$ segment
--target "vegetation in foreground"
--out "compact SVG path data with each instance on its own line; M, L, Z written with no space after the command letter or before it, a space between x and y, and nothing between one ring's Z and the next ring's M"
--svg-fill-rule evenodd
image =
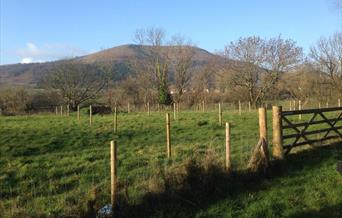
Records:
M224 129L217 126L217 113L182 112L177 121L172 122L172 133L173 155L171 160L166 160L165 147L164 113L153 113L149 117L144 113L120 114L118 118L118 134L113 134L112 116L94 116L94 123L90 128L84 113L81 122L77 122L74 114L69 117L62 117L47 115L0 117L0 185L0 207L1 215L5 217L54 217L91 216L95 211L109 202L109 141L114 138L118 141L120 196L119 210L122 215L130 217L308 217L314 216L329 217L340 217L342 209L342 177L336 170L336 161L342 159L342 151L341 144L335 144L328 147L311 149L290 155L286 160L274 164L267 175L252 175L243 172L251 151L258 138L257 116L253 113L245 113L241 116L235 113L224 113L224 120L230 120L232 127L232 154L233 166L241 170L229 176L221 169L224 164Z

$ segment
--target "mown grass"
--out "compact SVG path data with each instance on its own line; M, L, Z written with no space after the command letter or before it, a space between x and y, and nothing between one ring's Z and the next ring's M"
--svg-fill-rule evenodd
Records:
M263 217L329 215L334 216L340 215L342 200L342 176L335 171L336 160L342 159L341 145L335 145L327 148L315 149L292 155L284 161L275 164L268 175L250 175L243 172L251 151L258 138L258 123L257 112L243 112L241 117L235 112L224 112L224 121L230 121L232 128L232 159L234 168L239 172L227 177L222 168L224 164L224 129L218 125L218 114L213 112L204 113L187 111L179 114L178 119L171 124L172 146L172 159L166 159L165 134L165 114L153 112L150 117L145 113L120 113L118 117L118 134L113 134L112 116L94 116L93 126L89 126L85 113L79 123L73 113L70 118L50 115L43 115L8 117L0 117L0 198L0 214L5 217L53 217L88 216L92 208L97 209L110 202L109 189L109 141L113 139L118 140L118 172L121 204L120 209L123 216L142 217ZM159 184L160 177L166 176L175 181L168 187ZM206 163L212 164L209 171ZM194 159L196 164L189 165Z

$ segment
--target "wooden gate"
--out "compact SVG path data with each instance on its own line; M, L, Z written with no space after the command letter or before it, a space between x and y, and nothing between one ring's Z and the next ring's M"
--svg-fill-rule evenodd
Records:
M273 106L273 142L274 148L273 153L280 158L282 158L283 153L286 154L290 152L292 148L303 145L311 145L320 144L325 141L338 138L342 139L342 107L316 109L312 109L289 111L282 111L281 107Z

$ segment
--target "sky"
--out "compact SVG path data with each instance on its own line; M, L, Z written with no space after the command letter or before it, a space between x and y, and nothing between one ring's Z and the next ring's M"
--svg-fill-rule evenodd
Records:
M342 31L342 7L336 7L336 3L341 0L201 0L70 0L0 0L0 65L18 63L42 62L83 55L120 45L134 43L134 34L137 29L155 27L163 28L168 36L180 34L185 36L198 46L211 52L221 51L229 42L234 41L241 37L256 35L266 38L273 37L280 35L284 38L290 38L296 41L298 45L303 47L305 52L321 37L328 37L337 31Z

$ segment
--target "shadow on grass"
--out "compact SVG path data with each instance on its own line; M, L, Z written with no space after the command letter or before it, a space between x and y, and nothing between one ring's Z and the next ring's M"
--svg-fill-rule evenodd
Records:
M342 203L340 203L335 205L323 208L322 210L317 210L319 211L313 210L296 213L288 217L293 218L309 218L307 217L314 218L332 218L336 217L337 218L342 217Z
M267 190L269 186L263 184L263 181L278 178L295 176L299 173L304 173L320 166L323 162L330 161L333 163L335 160L342 159L342 143L338 143L328 146L306 150L296 154L288 155L285 160L279 161L273 161L271 166L267 173L260 174L252 173L247 171L233 172L228 175L222 167L215 163L213 159L190 160L180 167L169 172L164 172L158 176L162 177L161 182L151 182L155 185L153 191L149 192L137 203L133 205L128 203L123 200L120 200L116 211L117 217L194 217L199 211L204 210L224 199L237 199L240 195L252 192L258 192L263 190ZM292 215L294 217L338 217L339 213L336 211L341 211L341 203L330 208L325 208L320 211L309 211Z

